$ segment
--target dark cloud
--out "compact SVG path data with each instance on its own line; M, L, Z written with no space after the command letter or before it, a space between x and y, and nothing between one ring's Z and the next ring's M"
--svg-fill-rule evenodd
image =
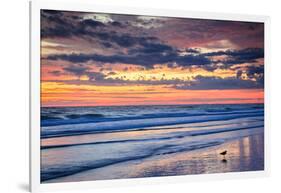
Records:
M68 67L63 68L63 70L67 73L71 73L77 76L78 77L80 77L84 75L88 77L90 82L94 81L99 82L103 82L101 83L108 81L106 80L105 79L106 75L100 72L92 72L90 68L86 66L81 64L76 64L78 65L72 65ZM112 71L111 73L113 73Z
M134 49L128 54L105 55L91 54L73 54L51 55L47 57L47 59L54 60L64 60L69 61L75 63L81 63L90 61L94 61L108 63L115 63L132 64L139 65L143 66L147 68L153 68L153 65L158 64L176 64L180 66L184 66L197 65L201 66L207 70L212 71L218 68L215 64L217 61L212 61L206 56L212 56L227 55L231 57L225 61L218 61L226 64L234 64L248 62L253 62L253 60L263 57L263 49L248 49L235 51L215 52L204 54L191 54L182 56L173 50L173 48L163 44L148 43L146 44L142 44L148 46L138 49L139 50ZM224 67L227 68L227 66Z
M112 55L108 56L95 54L72 54L52 55L48 56L47 59L52 60L62 60L69 61L75 63L81 63L89 61L94 61L108 63L116 63L131 64L140 65L148 68L152 68L154 64L162 64L171 62L175 62L181 66L200 65L210 64L211 62L209 59L203 56L199 55L191 55L179 56L178 54L174 53L163 54L161 53L150 53L148 54L126 55Z
M264 85L264 66L249 66L246 71L246 73L249 78L253 78L256 79L256 80L259 84Z
M51 10L41 10L41 35L43 38L48 37L68 37L72 35L74 33L71 31L75 30L75 26L70 23L64 16L63 12L59 11Z
M68 20L63 19L63 15L51 14L45 14L45 11L42 11L41 18L41 37L44 38L63 37L65 37L66 38L71 36L75 33L72 31L76 30L74 26L70 23L66 21Z
M261 58L264 58L264 49L260 48L248 48L246 49L234 51L231 52L230 50L228 53L228 55L235 58L235 59L242 60L253 60Z
M224 55L230 57L227 59L222 61L218 61L216 62L221 62L225 64L237 64L249 62L256 62L256 60L260 58L264 58L264 49L260 48L246 48L248 49L236 50L232 50L213 52L202 54L205 56L222 56Z
M41 14L44 15L61 15L64 13L62 11L52 10L48 10L44 9L46 10L41 10Z
M243 72L242 70L238 70L236 74L236 78L239 79L241 79Z
M263 88L263 84L259 82L251 80L245 80L238 78L234 77L224 78L216 77L212 77L196 76L194 81L191 81L187 83L174 86L176 89L191 90L203 90L201 89L207 90L211 90L216 89L220 90L229 89L248 89L259 88Z
M106 74L108 75L115 75L117 73L112 71L108 73Z
M189 48L185 49L186 52L195 54L199 54L201 52L197 49L192 48Z
M71 18L75 20L81 19L82 18L76 15L72 15Z
M110 78L107 76L116 74L113 70L107 73L99 72L94 72L86 66L81 64L77 64L64 68L63 67L64 72L59 71L57 72L50 72L55 75L59 75L63 73L71 73L77 76L78 78L84 75L90 79L88 81L76 80L74 84L83 84L106 85L136 85L134 84L143 85L169 85L174 88L182 90L211 90L216 89L220 90L227 89L251 89L256 88L256 89L264 87L264 82L263 67L251 67L247 69L246 73L249 78L252 78L246 80L242 79L243 71L237 71L236 77L221 78L216 76L208 77L201 76L199 75L193 78L193 80L184 80L177 78L169 79L165 79L165 74L163 74L163 78L159 80L154 79L146 80L141 76L136 80L128 80L126 76L119 77L115 78ZM73 84L73 81L69 82L67 81L64 83L69 83Z
M117 27L123 27L123 26L120 22L116 21L111 22L111 25Z
M95 20L89 19L80 19L82 20L73 19L73 15L71 16L66 16L65 12L58 12L61 14L49 14L48 9L47 12L45 10L41 12L42 25L41 26L41 34L42 38L46 38L59 37L67 38L73 36L79 37L80 38L87 37L99 39L99 40L114 43L123 47L130 47L136 45L143 44L149 41L154 41L159 39L152 37L137 37L133 36L128 33L117 33L114 29L114 27L119 27L117 28L123 27L121 23L117 21L110 22L106 24ZM103 30L94 30L97 28L101 28L102 26ZM109 44L103 43L107 46ZM105 27L107 27L105 31Z
M130 55L131 54L140 53L148 54L153 53L161 53L170 52L174 50L174 48L168 45L160 43L154 43L143 41L145 42L140 42L140 45L143 47L129 50Z
M71 31L70 31L66 28L62 26L59 26L55 28L51 28L41 29L41 35L43 38L50 37L48 38L57 37L68 37L72 35Z
M87 66L80 64L76 64L78 65L72 65L68 67L63 68L64 71L71 73L79 77L86 74L86 73L89 69L89 67L85 67Z
M127 33L116 33L115 31L105 32L97 32L89 31L84 34L96 38L100 40L117 44L119 46L127 48L130 47L138 45L148 44L148 42L157 41L158 41L158 38L150 36L142 36L136 37L131 35Z
M262 66L249 66L247 69L247 76L251 78L255 78L255 75L259 75L264 74L264 67Z
M108 42L102 42L102 45L107 48L110 48L114 46L110 43Z
M55 71L50 71L49 73L55 76L59 76L62 75L62 72L58 70L53 70Z
M87 20L80 21L82 22L78 24L82 27L93 27L93 28L97 27L106 26L101 22L90 19L85 19Z
M104 32L90 30L88 27L98 27L103 25L102 23L94 21L95 20L87 20L86 22L85 20L75 26L72 26L72 24L68 24L59 25L55 27L50 27L42 28L41 30L41 34L43 38L57 37L61 37L66 38L71 36L75 36L80 38L87 37L94 38L100 41L103 45L107 47L112 46L113 43L119 46L124 47L132 47L132 46L144 44L146 42L154 41L158 39L154 37L143 36L145 37L136 37L131 35L127 33L121 33L119 34L114 31ZM87 24L84 24L85 21Z
M105 81L105 77L106 77L103 73L97 72L91 72L89 71L84 74L88 76L90 81L98 81L96 82L101 81Z
M105 79L106 75L100 72L95 72L91 71L89 67L86 66L81 64L76 64L78 65L72 65L68 67L63 68L63 70L67 73L71 73L78 77L78 78L84 75L88 77L89 78L89 82L95 82L93 81L104 83L107 81Z
M138 80L129 80L125 77L113 78L106 77L111 74L115 74L114 72L110 72L110 73L106 75L99 72L95 72L85 71L84 74L89 77L89 81L84 80L80 80L62 81L67 84L88 85L114 85L118 86L123 85L166 85L173 88L181 90L213 90L236 89L260 89L264 87L263 82L259 81L249 80L244 80L240 78L235 77L223 78L212 76L214 77L208 77L198 76L194 77L194 80L186 81L188 80L182 80L178 78L171 79L167 79L163 78L160 80L145 80L140 76ZM77 75L81 76L80 72Z
M226 65L220 66L222 65L219 66L214 63L208 65L204 65L200 66L202 68L208 71L213 72L218 69L225 69L229 67Z
M125 47L130 47L139 44L144 41L147 41L147 38L143 37L134 37L128 34L125 34L119 35L114 32L110 33L105 33L99 34L96 36L102 39L102 40L106 40L114 42L120 46Z

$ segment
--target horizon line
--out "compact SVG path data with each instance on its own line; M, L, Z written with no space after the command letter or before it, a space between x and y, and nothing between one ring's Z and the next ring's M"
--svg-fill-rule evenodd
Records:
M46 106L40 105L40 108L59 108L68 107L72 108L85 107L118 107L141 106L184 106L205 105L248 105L259 105L263 104L264 106L264 102L260 103L253 102L255 103L205 103L187 104L149 104L145 105L141 104L137 105L95 105L97 106L93 105L70 106Z

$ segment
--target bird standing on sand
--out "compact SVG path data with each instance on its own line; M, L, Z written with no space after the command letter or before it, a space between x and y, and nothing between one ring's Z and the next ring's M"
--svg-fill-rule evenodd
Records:
M227 153L226 149L225 151L224 151L219 154L223 155L223 160L227 160L225 158L225 156Z

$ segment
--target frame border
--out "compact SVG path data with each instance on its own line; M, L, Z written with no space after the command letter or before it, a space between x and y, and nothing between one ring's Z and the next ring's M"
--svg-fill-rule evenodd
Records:
M29 114L29 160L29 190L32 192L41 192L59 190L73 190L95 188L118 187L130 187L134 186L177 183L184 183L188 182L248 178L267 177L270 175L270 120L269 114L270 110L270 54L270 18L267 16L254 15L236 14L216 13L212 12L200 12L181 10L173 10L131 7L100 5L89 3L68 2L59 0L54 1L38 0L29 2L30 7L29 24L30 32L29 37L30 41L29 50L30 51L29 60L30 64L29 69L30 75L29 79L30 87L29 91L30 95L29 100L30 109ZM51 9L55 10L88 12L139 15L189 18L221 20L253 22L260 22L264 23L264 47L265 53L264 60L265 64L264 105L265 109L264 142L265 149L264 162L264 171L233 172L231 173L204 174L196 175L172 176L147 178L121 179L94 181L89 181L45 184L40 184L40 164L41 160L40 155L40 81L40 40L40 9Z

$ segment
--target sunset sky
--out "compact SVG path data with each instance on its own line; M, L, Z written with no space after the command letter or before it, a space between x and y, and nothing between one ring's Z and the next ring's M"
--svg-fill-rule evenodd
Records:
M195 19L142 16L57 11L43 10L41 14L41 100L43 106L96 106L119 105L161 105L172 104L263 103L264 91L264 25L260 23Z

